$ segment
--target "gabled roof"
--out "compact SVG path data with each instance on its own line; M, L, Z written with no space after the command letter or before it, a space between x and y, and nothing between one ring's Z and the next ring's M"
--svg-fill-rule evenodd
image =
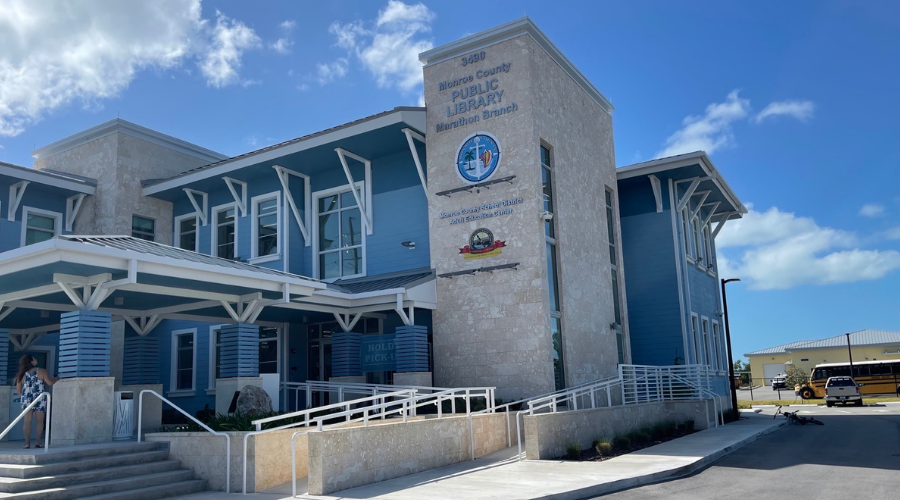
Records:
M270 159L279 157L339 140L396 123L405 123L425 134L425 108L415 107L397 107L392 110L382 112L334 127L286 141L186 171L167 179L155 179L142 181L144 195L152 195L193 182L220 175Z
M784 354L794 351L818 349L847 348L847 335L839 335L825 339L808 341L800 341L751 352L743 355L746 356ZM850 333L850 341L851 347L860 347L890 345L900 345L900 332L895 332L868 329Z
M39 170L32 168L16 165L4 162L0 162L0 176L7 176L15 179L38 183L80 193L94 195L97 182L95 179L57 172L52 170Z
M579 86L604 110L611 114L614 110L612 103L591 83L541 30L533 22L526 16L427 51L420 54L418 59L426 66L439 63L454 57L473 52L483 47L511 39L523 35L529 35L573 80Z

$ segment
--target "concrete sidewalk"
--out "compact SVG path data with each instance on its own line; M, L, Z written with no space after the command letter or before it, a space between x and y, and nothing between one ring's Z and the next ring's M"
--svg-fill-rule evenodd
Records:
M511 499L516 500L548 499L561 500L578 500L682 476L704 468L723 456L786 424L786 420L744 411L741 416L747 418L736 423L707 430L602 462L532 461L516 461L516 448L507 449L479 459L339 492L332 496L314 496L299 493L297 498L323 500L352 499L405 500ZM265 500L290 499L290 484L265 493L249 494L243 498ZM234 497L225 493L207 492L177 498L184 500L221 500ZM298 493L305 484L305 480L298 487Z

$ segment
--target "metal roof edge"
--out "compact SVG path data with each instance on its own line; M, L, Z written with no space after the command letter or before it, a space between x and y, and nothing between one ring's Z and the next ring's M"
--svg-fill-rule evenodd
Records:
M74 176L50 170L40 170L8 163L0 161L0 174L5 170L10 170L9 175L26 181L39 183L50 186L90 195L94 195L96 192L97 180L79 176Z
M30 153L34 158L40 160L74 148L86 143L118 132L134 137L210 162L224 160L227 156L177 138L128 121L116 118L79 132L34 150Z
M419 59L426 67L481 48L527 34L576 82L603 110L610 114L614 112L614 107L609 99L592 84L585 76L536 25L527 15L500 25L429 50L419 54Z

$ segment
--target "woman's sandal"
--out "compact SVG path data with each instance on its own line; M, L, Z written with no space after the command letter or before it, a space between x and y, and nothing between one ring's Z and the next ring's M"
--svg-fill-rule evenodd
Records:
M43 448L43 445L39 443L35 445L35 448Z
M26 445L25 444L24 449L30 449L31 447L30 445Z

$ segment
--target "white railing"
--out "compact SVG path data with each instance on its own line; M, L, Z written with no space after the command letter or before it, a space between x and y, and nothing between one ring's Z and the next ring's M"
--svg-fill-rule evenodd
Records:
M439 387L354 383L340 382L309 381L305 382L282 382L281 389L286 392L294 391L294 403L298 408L301 400L300 394L302 390L305 395L305 409L313 408L313 394L317 393L335 395L340 403L344 402L346 397L350 395L357 396L375 396L394 392L400 390L413 390L421 394L430 394L448 390L449 388ZM494 408L494 391L491 387L492 392L486 403L487 409ZM452 402L451 411L455 412L455 402ZM286 401L285 408L290 404Z
M416 394L413 390L407 398L388 402L384 402L320 416L308 420L308 428L292 433L291 440L292 496L296 498L296 436L310 432L312 424L316 426L316 430L320 431L350 423L362 422L364 427L368 427L368 423L372 418L371 412L383 419L388 415L401 414L404 423L408 422L409 416L415 416L416 409L436 404L439 419L443 417L443 404L446 400L451 402L451 415L455 415L455 399L465 397L466 415L469 420L470 442L471 457L474 461L474 436L472 425L471 399L485 398L487 409L493 411L493 399L496 387L475 387L469 388L447 389L428 394ZM328 424L323 423L327 420L344 417L341 421ZM304 411L321 411L323 407Z
M649 402L698 399L712 399L714 408L714 426L718 427L720 418L720 396L713 391L712 386L715 371L704 365L686 365L664 366L636 365L620 365L619 370L621 380L622 396L623 403L630 404Z
M140 392L139 397L138 422L137 435L137 442L140 443L142 435L142 411L143 397L145 393L152 394L179 412L187 417L199 426L205 430L216 436L221 436L225 438L226 442L226 493L230 493L230 456L231 448L230 437L227 433L217 432L207 426L161 395L152 390L146 389Z
M44 436L44 452L49 451L49 435L51 411L51 395L47 392L43 392L23 410L16 419L12 421L0 435L0 440L29 412L45 397L47 401L46 424L47 428L43 430Z

